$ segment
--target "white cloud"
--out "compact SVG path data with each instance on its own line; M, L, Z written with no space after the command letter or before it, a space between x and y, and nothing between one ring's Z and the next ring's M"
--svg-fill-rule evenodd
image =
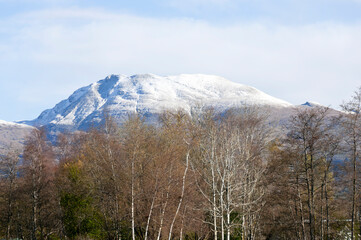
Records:
M348 26L332 23L316 24L296 27L275 25L265 25L257 23L241 24L218 27L202 21L187 19L156 19L116 14L94 9L83 10L79 9L62 9L36 12L11 18L0 22L0 29L5 29L0 40L0 69L5 79L16 78L14 82L0 81L0 93L12 89L24 107L30 102L38 104L39 108L52 107L56 102L65 97L77 88L102 78L111 73L130 74L151 72L156 74L167 75L186 73L200 73L221 75L235 81L256 87L274 96L296 103L311 100L336 106L349 96L360 83L361 69L358 64L361 54L361 24Z
M211 5L215 4L216 5L220 5L229 3L235 0L171 0L169 1L171 4L178 5Z
M160 0L162 1L164 5L184 11L193 13L198 12L205 9L216 8L225 9L229 8L235 4L240 2L249 1L247 0L241 0L237 2L238 1L232 0Z

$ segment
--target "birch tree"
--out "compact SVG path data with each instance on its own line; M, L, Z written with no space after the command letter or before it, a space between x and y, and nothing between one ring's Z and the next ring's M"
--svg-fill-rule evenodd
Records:
M206 210L212 215L212 221L207 221L212 227L214 235L214 239L218 239L218 232L221 239L227 238L229 240L233 232L236 228L240 228L244 239L254 239L257 233L257 210L260 205L263 194L261 187L261 180L264 169L263 163L266 151L266 147L270 138L264 123L265 118L256 109L248 108L243 108L245 109L229 111L224 119L218 120L214 119L211 115L205 118L206 122L200 124L206 127L201 138L201 152L199 164L193 162L193 166L199 177L198 185L199 189L206 201Z

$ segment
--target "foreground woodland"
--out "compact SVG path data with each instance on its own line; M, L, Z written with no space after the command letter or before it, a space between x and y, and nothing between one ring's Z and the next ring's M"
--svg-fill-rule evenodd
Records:
M342 107L344 111L340 116L330 115L330 109L323 107L305 108L294 114L282 128L272 126L263 112L256 108L232 109L220 116L211 110L194 110L191 115L180 112L174 113L167 112L162 115L158 126L147 125L137 116L132 116L120 126L105 114L104 124L87 132L65 133L58 136L56 144L51 144L44 129L36 130L29 136L22 152L10 148L8 153L0 158L0 239L142 239L146 240L173 239L219 239L223 240L244 239L361 239L360 163L361 131L361 89Z

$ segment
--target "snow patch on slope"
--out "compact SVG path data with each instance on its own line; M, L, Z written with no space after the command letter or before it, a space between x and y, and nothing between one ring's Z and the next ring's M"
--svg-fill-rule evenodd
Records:
M24 124L21 124L0 120L0 154L6 154L10 149L13 150L17 150L21 151L22 148L24 144L26 138L34 128L34 127L29 126Z
M219 110L225 110L232 107L238 107L244 105L254 105L278 107L282 108L292 106L291 104L266 94L252 87L233 82L221 77L209 75L196 74L192 75L188 74L184 74L176 76L168 76L164 77L152 74L142 74L133 76L117 75L109 75L104 79L76 91L67 99L60 102L52 109L46 110L36 119L27 123L37 126L48 125L60 126L78 129L92 124L92 122L99 122L105 109L113 116L120 119L125 118L128 114L137 112L143 115L147 116L159 114L165 110L177 110L182 109L188 112L196 105L211 106Z
M5 121L4 120L0 120L0 126L5 127L9 127L24 128L34 128L30 126L29 125L17 123Z

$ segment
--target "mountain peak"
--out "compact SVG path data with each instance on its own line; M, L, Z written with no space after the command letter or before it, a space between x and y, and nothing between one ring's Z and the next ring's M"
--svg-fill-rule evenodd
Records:
M132 79L141 79L145 80L153 78L155 78L160 77L156 75L151 73L146 73L144 74L136 74L129 77Z
M85 129L92 125L101 121L103 113L105 109L114 117L120 120L124 119L131 113L137 112L149 118L155 117L165 110L177 110L182 109L189 113L193 105L201 105L211 107L221 111L225 110L229 108L247 105L254 105L280 107L288 107L292 105L289 103L266 94L252 87L230 81L222 77L212 75L196 74L185 74L173 76L160 76L153 74L139 74L130 76L113 74L88 86L78 89L67 99L60 102L53 108L45 111L36 119L27 123L37 126L45 125L51 127L71 130L80 129Z
M324 105L321 104L316 102L310 101L308 101L302 104L301 105L301 106L312 107L319 107Z

